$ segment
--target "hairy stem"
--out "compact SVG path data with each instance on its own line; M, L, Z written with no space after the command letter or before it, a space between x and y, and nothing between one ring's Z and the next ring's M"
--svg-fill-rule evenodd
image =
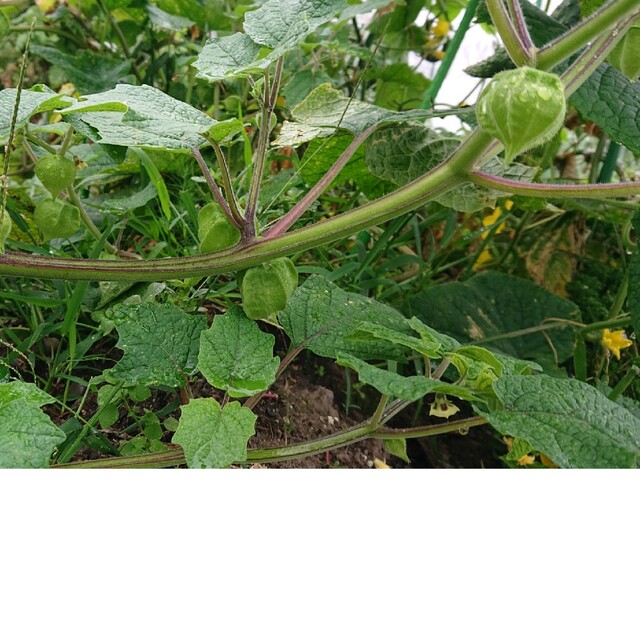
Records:
M481 133L472 136L476 141L460 147L461 151L452 164L445 162L420 178L390 194L350 211L274 238L256 240L250 244L215 253L176 258L164 258L140 261L135 263L127 262L45 257L34 255L7 253L0 255L0 274L75 280L125 281L158 281L178 278L195 277L225 273L258 265L275 258L306 250L345 238L377 224L381 224L425 204L435 197L468 180L464 173L463 163L475 159L468 149L476 148L482 151L485 147L477 143L491 141L491 137ZM454 175L452 168L460 171L460 175Z
M512 20L506 7L503 0L487 0L486 4L493 22L499 34L504 46L512 60L518 66L531 65L531 52L535 50L532 43L526 44L519 30ZM516 0L516 4L520 10L519 2Z
M615 24L632 11L634 16L640 15L637 0L609 0L611 1L585 19L566 33L540 49L537 55L537 66L543 70L548 70L584 47L593 39L604 33L609 33Z
M332 166L325 174L307 193L292 209L272 226L262 237L267 238L280 236L288 230L309 208L320 196L337 176L361 145L375 130L375 125L357 135Z
M269 82L269 75L265 72L264 81L264 94L262 112L257 148L255 153L254 168L248 194L245 215L245 236L250 239L256 236L256 223L255 219L257 211L258 200L268 149L269 138L271 130L270 123L278 93L283 67L283 57L277 61L272 83Z
M243 220L233 187L231 177L226 159L219 143L208 136L205 137L213 149L217 159L221 174L222 182L225 192L226 198L232 214L241 225Z
M476 185L516 195L531 196L550 198L579 198L602 199L613 197L628 197L640 195L640 182L631 182L607 184L546 184L522 182L497 176L480 171L474 171L469 174L472 181Z
M229 205L224 198L211 173L200 151L195 146L192 150L192 154L196 159L205 179L214 198L226 216L232 224L242 230L243 228L243 223L242 218L236 219Z

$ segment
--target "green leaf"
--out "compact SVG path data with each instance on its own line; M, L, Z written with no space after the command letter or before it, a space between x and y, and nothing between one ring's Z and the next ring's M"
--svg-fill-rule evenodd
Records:
M268 0L256 10L245 14L244 31L254 42L277 51L278 56L292 49L307 36L347 7L347 0Z
M422 355L432 358L441 358L445 349L444 345L445 341L439 339L441 335L434 331L429 335L423 332L420 338L415 337L399 331L371 322L364 322L360 323L352 337L359 336L363 334L377 338L382 340L386 340L394 344L402 345Z
M211 328L200 333L200 350L198 358L198 367L209 383L215 387L225 391L232 397L249 396L265 390L274 382L280 361L278 357L272 356L275 340L273 335L262 332L255 321L248 319L240 307L234 307L222 315L215 315Z
M147 302L137 305L117 305L105 312L105 316L115 324L120 338L116 346L124 351L123 358L103 374L109 382L123 382L128 384L164 385L178 387L185 385L187 376L195 372L199 346L200 334L206 326L206 319L202 316L190 316L174 305Z
M451 135L443 135L423 126L413 125L403 125L383 129L374 133L366 142L366 163L373 175L402 186L418 178L445 160L459 145L459 139ZM497 191L477 187L471 184L466 184L435 198L438 203L458 211L470 213L494 206L497 198L503 194ZM510 165L505 169L501 161L495 157L482 168L486 172L516 180L527 180L532 178L535 173L535 168L517 164Z
M65 440L65 435L39 407L54 402L54 398L39 389L33 384L15 381L0 385L0 468L43 468L48 466L50 458L56 446Z
M214 398L202 398L193 400L183 407L178 427L172 439L173 443L181 445L184 450L187 463L190 468L224 468L235 462L245 461L247 457L247 441L255 433L254 428L256 417L249 409L243 407L237 402L229 402L222 407Z
M452 135L442 135L427 127L415 125L402 125L383 129L374 133L366 142L366 162L371 172L376 176L390 181L398 185L404 185L425 173L442 162L459 146L460 140Z
M212 81L222 80L227 78L246 77L256 72L263 70L274 61L269 55L258 60L258 55L261 49L260 45L256 43L245 33L237 33L232 35L219 38L213 38L206 43L193 65L198 71L197 77Z
M579 308L571 302L553 294L527 280L496 272L487 271L473 277L465 282L454 282L435 286L424 290L407 300L407 310L435 329L446 332L461 342L487 341L487 346L508 355L525 360L531 359L550 366L564 361L573 354L573 333L571 327L550 329L543 332L533 330L549 318L580 321ZM497 339L500 335L523 331L523 334Z
M65 72L67 80L73 84L81 94L88 93L95 93L112 89L117 83L127 79L130 73L131 61L98 54L89 50L81 50L72 55L60 51L56 48L38 45L31 46L32 53L43 58L48 62L59 67Z
M415 401L430 393L441 393L451 395L466 400L473 400L478 397L471 391L463 387L432 379L421 376L405 376L374 366L348 354L339 353L337 357L337 364L355 369L361 382L372 386L382 393L411 402Z
M180 151L187 151L202 144L204 140L200 134L209 131L216 121L193 107L171 97L159 90L146 85L137 86L120 84L113 90L87 96L81 101L68 108L61 111L63 116L75 115L89 127L94 141L109 145L142 147Z
M585 120L592 120L616 142L623 145L635 153L640 153L640 82L632 83L621 73L610 65L602 64L578 90L571 96L570 100Z
M640 245L631 258L629 264L628 304L631 315L632 322L636 333L636 337L640 338ZM640 238L640 213L634 217L634 229Z
M143 206L155 198L158 194L157 190L153 183L149 182L144 188L127 195L127 190L121 190L117 191L117 197L110 192L86 201L91 205L102 210L118 212L127 212Z
M571 379L558 379L543 375L503 377L494 384L494 389L505 408L483 414L500 433L525 439L535 449L542 452L560 467L581 468L635 468L640 451L640 420L621 406L609 400L594 388L582 382Z
M387 124L415 119L433 117L437 114L432 111L418 109L400 112L396 112L367 103L352 99L326 83L317 87L301 102L292 111L293 122L287 121L283 123L280 134L273 144L277 146L297 146L318 137L323 137L333 134L338 128L354 134L359 133L376 124Z
M407 454L407 446L406 439L402 438L395 438L393 439L387 439L383 440L384 449L389 453L399 458L410 465L411 461Z
M24 126L36 114L66 107L75 101L70 97L60 96L44 85L39 84L30 89L22 91L16 121L16 130ZM18 89L5 89L0 92L0 141L5 141L9 133Z
M340 132L328 138L315 139L310 142L302 158L300 173L307 184L313 186L324 176L334 163L353 140L353 136L345 132ZM348 181L352 182L369 197L376 197L383 194L386 184L370 173L366 164L364 147L362 145L355 153L331 184L334 187Z
M407 331L406 322L402 315L393 309L368 297L346 292L322 276L314 275L307 279L290 297L286 309L278 317L285 331L295 345L303 345L318 355L335 358L338 352L344 352L363 358L398 359L403 357L404 349L385 340L351 337L362 321L369 321L400 331Z

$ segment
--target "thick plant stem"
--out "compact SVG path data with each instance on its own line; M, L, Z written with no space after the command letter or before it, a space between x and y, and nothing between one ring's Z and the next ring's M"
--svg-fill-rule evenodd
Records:
M257 148L255 154L254 168L247 198L247 203L245 213L245 237L250 239L256 236L256 215L261 184L265 166L271 128L270 123L278 93L283 67L283 58L281 57L277 62L272 82L270 84L268 72L264 77L264 93L262 113Z
M234 215L229 205L224 198L211 173L202 155L198 149L195 146L192 150L192 154L195 158L214 198L225 215L233 225L242 230L243 228L243 222L242 218L238 219Z
M640 196L640 183L634 182L599 184L547 184L523 182L509 179L478 171L472 171L470 175L472 182L477 185L510 194L546 198L579 198L602 199L620 197Z
M480 133L475 135L475 142L461 146L460 156L452 165L448 162L437 167L424 176L388 195L343 214L316 223L275 238L257 240L250 244L216 253L177 258L165 258L132 262L53 258L11 253L0 254L0 274L74 280L120 281L157 281L211 275L249 268L269 260L345 238L372 226L386 222L427 203L435 197L469 180L464 176L463 161L474 159L468 149L477 149L479 141L491 141L490 137ZM460 171L460 175L453 174L453 168Z
M509 55L517 67L526 65L531 66L531 53L536 50L532 47L532 43L528 44L524 41L518 29L511 18L503 0L487 0L486 4L492 20ZM516 0L516 5L520 8L519 4Z
M406 429L392 429L386 428L378 429L369 422L335 434L307 442L275 448L247 450L247 464L280 462L323 453L370 438L388 440L427 437L460 431L487 424L487 419L480 417L473 417L435 425L429 425ZM182 448L173 446L163 452L55 465L51 468L57 469L70 468L158 468L184 465L186 462Z
M225 192L226 198L232 214L237 221L241 224L243 219L233 188L231 177L226 159L220 145L216 141L209 137L205 136L207 140L213 148L220 169L222 182Z
M601 34L610 32L614 25L632 11L634 16L640 14L637 0L611 0L608 4L582 21L575 27L562 36L540 49L537 55L537 67L543 70L548 70L578 51Z

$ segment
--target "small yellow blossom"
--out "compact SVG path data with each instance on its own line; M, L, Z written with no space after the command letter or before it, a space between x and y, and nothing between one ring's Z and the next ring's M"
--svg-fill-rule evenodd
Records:
M445 54L445 52L441 50L437 50L432 54L436 59L441 60L444 58Z
M508 199L504 201L504 207L507 211L511 211L512 208L514 204L511 200Z
M552 468L558 468L558 466L549 458L544 454L540 452L540 461L545 467Z
M441 38L447 35L450 29L450 23L446 20L439 18L433 26L431 30L433 34L437 37Z
M530 465L534 463L535 461L535 456L533 455L523 455L516 461L518 465L525 466Z
M483 218L483 226L486 228L490 227L496 223L502 215L502 211L501 207L495 207L494 211L488 215ZM495 234L499 234L504 230L505 226L505 222L502 222L499 226L495 232ZM488 229L483 232L481 237L485 238L490 233Z
M512 450L513 444L514 439L512 437L504 436L502 439L507 448L509 452Z
M440 394L436 394L435 400L430 406L429 416L432 416L444 418L448 418L458 413L460 409L448 399L446 395Z
M611 331L608 329L604 329L601 341L602 345L618 359L620 359L620 350L630 347L633 343L633 341L629 340L623 330Z
M472 268L475 271L481 270L484 266L486 264L493 261L493 257L491 253L488 249L484 249L479 255L474 264Z
M391 467L381 460L375 457L373 462L376 469L390 469L393 467Z

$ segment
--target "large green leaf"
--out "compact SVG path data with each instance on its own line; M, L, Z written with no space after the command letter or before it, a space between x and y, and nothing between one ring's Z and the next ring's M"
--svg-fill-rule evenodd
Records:
M174 305L148 302L137 305L120 304L104 313L116 326L119 337L117 346L125 352L122 359L112 368L104 372L104 378L110 382L123 382L130 385L137 384L183 386L187 380L187 376L195 372L200 341L200 333L206 328L206 319L202 316L190 316Z
M256 10L245 14L244 31L254 42L278 51L280 55L293 48L307 36L347 7L347 0L268 0Z
M318 355L335 358L338 352L342 352L366 359L402 359L405 351L403 347L369 336L352 337L361 322L367 321L382 325L401 332L408 332L406 321L397 311L370 298L358 294L348 293L321 276L315 275L307 279L292 295L285 310L278 315L279 319L294 345L304 345Z
M31 89L22 91L17 115L16 124L17 129L23 126L36 114L65 107L74 102L72 98L60 96L44 85L37 85ZM5 89L0 92L0 141L4 141L8 136L16 100L17 89Z
M48 466L49 460L56 446L65 440L65 435L39 407L54 402L53 398L32 384L15 381L5 384L0 384L0 468L42 468Z
M374 366L348 354L338 353L337 363L355 370L361 382L372 386L382 393L411 402L415 401L430 393L439 393L451 395L466 400L472 400L476 398L472 391L463 387L422 376L403 376L397 373Z
M172 439L173 443L181 445L184 451L188 466L192 468L222 468L234 463L246 460L248 439L255 433L254 428L256 417L249 409L243 407L237 402L229 402L222 407L214 398L201 398L192 400L183 408L178 427Z
M414 120L418 118L424 119L442 115L433 111L417 109L397 112L350 98L334 88L326 82L312 90L292 111L293 121L283 123L280 134L273 144L277 146L297 146L319 137L329 136L339 128L356 135L374 125L389 124ZM451 110L448 115L454 114L462 110Z
M257 9L246 13L244 23L244 33L239 33L219 38L213 38L206 43L194 64L199 72L197 76L212 81L236 77L244 77L264 69L275 60L294 48L307 36L347 7L347 0L268 0ZM264 54L263 47L267 47L271 50Z
M200 134L208 131L219 123L193 107L171 97L159 90L147 85L138 86L119 84L115 89L101 93L85 96L85 99L62 111L63 116L75 115L93 131L92 139L103 144L122 146L131 146L180 151L187 151L202 144L204 140Z
M487 271L473 277L465 282L454 282L435 286L424 290L407 300L407 308L409 315L415 315L429 326L454 337L461 342L487 341L487 346L517 358L536 361L551 366L564 361L573 354L573 333L570 327L549 329L543 332L535 329L548 319L579 321L580 313L576 305L551 293L527 280L496 272ZM503 334L519 333L495 340Z
M198 71L197 77L212 81L228 78L248 76L269 66L274 59L270 56L264 56L259 59L260 45L256 43L247 35L243 33L237 33L232 35L219 38L213 38L206 43L193 65Z
M495 428L503 434L525 439L536 449L545 454L560 467L583 468L636 467L640 450L640 420L624 408L608 399L593 387L574 379L558 379L543 375L504 377L494 383L494 390L505 408L489 411L484 414Z
M413 125L402 125L377 131L366 141L366 164L373 175L401 186L418 178L445 160L460 144L459 139L451 135L443 135L423 126ZM435 198L438 203L459 211L470 213L495 206L496 200L503 193L479 187L469 183L461 186ZM493 158L483 168L486 172L517 180L532 179L536 169L515 163L505 168L499 159Z
M33 54L40 56L50 63L59 67L65 72L67 80L75 85L79 92L83 94L104 91L111 89L119 82L129 79L131 63L130 61L99 54L89 50L81 50L72 55L63 52L53 47L35 45L31 48Z
M273 335L262 332L255 321L248 319L240 307L233 307L227 313L215 316L211 328L200 334L200 350L198 358L198 367L209 383L215 387L224 390L232 397L248 396L265 390L274 382L280 361L273 353L275 339Z

